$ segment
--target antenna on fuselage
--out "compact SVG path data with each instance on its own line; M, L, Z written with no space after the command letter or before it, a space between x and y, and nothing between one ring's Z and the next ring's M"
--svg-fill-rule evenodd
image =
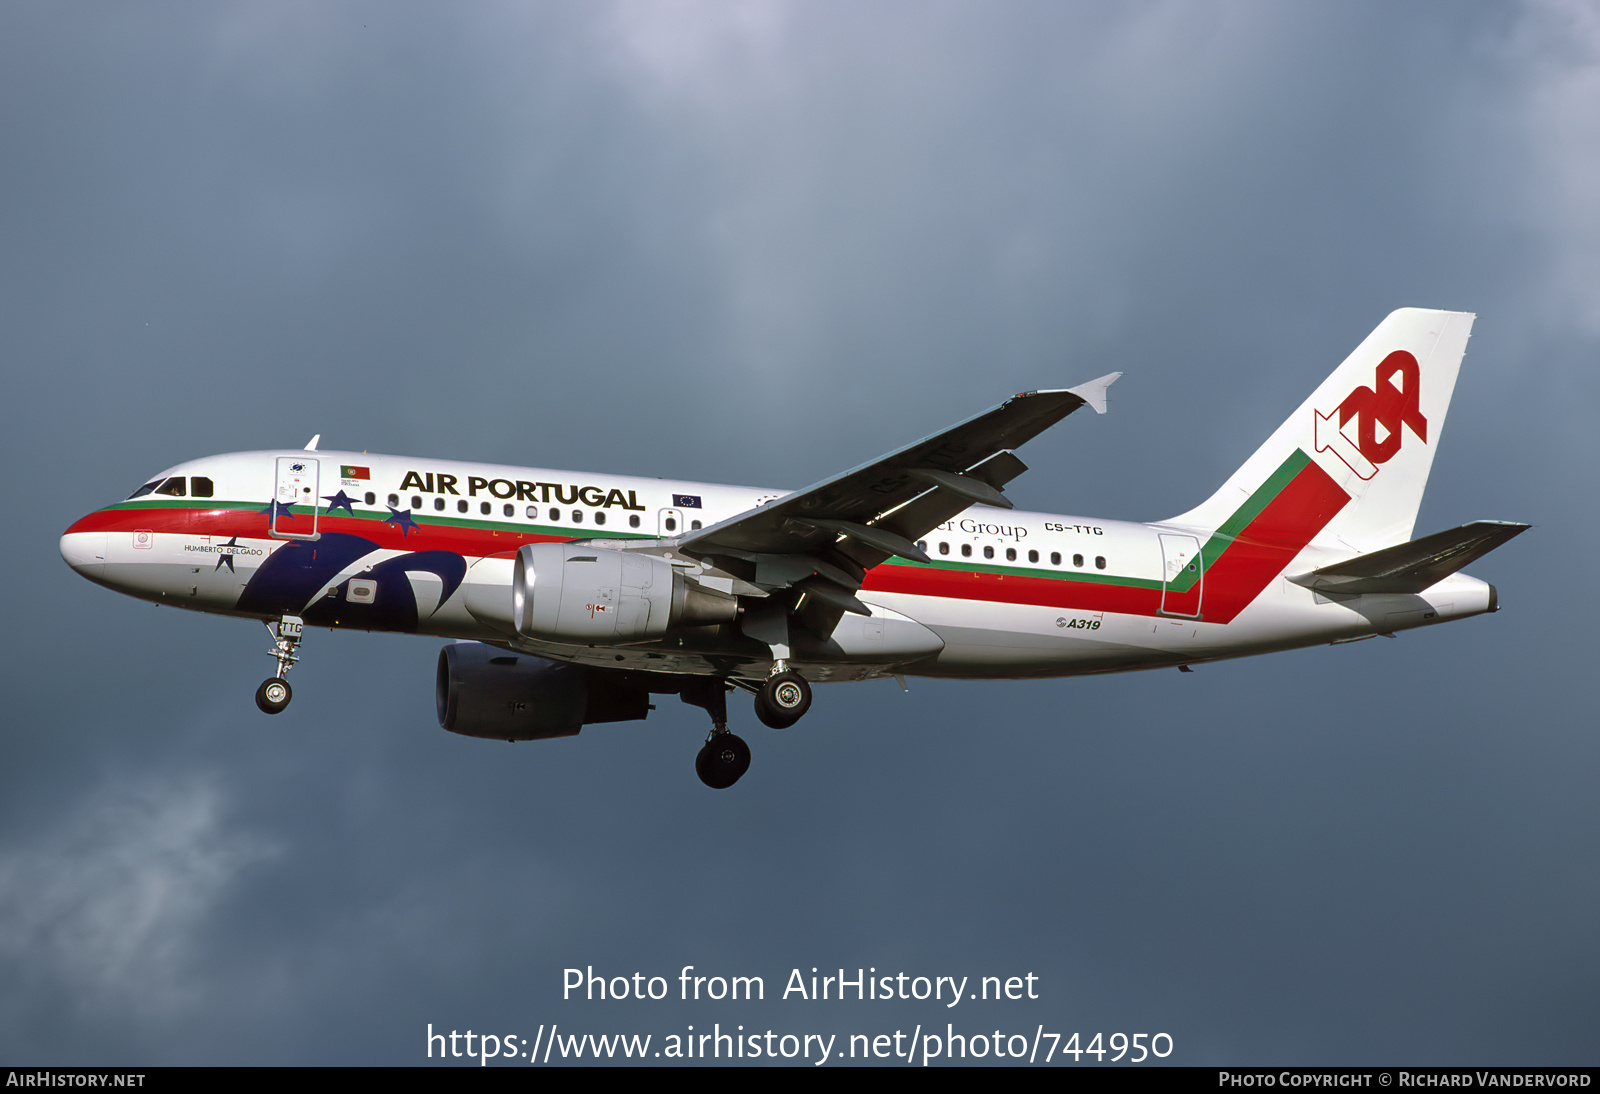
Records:
M309 442L304 446L304 450L309 451L316 451L321 436L320 433L313 436Z

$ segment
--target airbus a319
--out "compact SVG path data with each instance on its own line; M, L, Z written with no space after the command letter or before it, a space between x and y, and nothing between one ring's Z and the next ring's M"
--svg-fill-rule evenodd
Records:
M1317 644L1350 642L1497 610L1495 587L1458 571L1528 525L1482 520L1412 540L1413 527L1474 316L1408 308L1391 314L1209 499L1177 517L1146 524L1017 511L1003 490L1027 468L1013 450L1085 405L1102 414L1115 373L1068 390L1023 392L987 412L797 492L334 451L281 450L213 455L163 470L123 500L78 519L61 538L62 557L87 579L140 599L265 622L277 671L256 692L261 711L284 711L306 626L395 631L452 639L437 660L437 716L447 731L508 741L574 736L584 725L646 718L653 695L672 694L707 711L712 725L695 767L708 786L730 787L750 766L749 746L728 728L728 694L749 692L758 720L776 729L795 725L812 706L812 683L912 676L1019 679L1177 667Z

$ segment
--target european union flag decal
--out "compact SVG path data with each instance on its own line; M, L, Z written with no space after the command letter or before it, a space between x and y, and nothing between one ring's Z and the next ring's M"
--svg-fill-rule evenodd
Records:
M672 497L674 507L683 508L702 508L701 497L696 495L686 495L674 494Z

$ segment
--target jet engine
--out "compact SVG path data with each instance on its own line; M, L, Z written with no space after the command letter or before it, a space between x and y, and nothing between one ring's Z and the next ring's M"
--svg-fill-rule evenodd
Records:
M650 708L648 688L635 674L617 670L594 669L524 654L514 654L477 642L458 642L441 649L436 678L436 704L440 724L446 730L467 736L506 740L531 740L576 735L585 724L645 719Z
M526 637L554 642L604 645L656 640L672 628L730 622L737 616L737 599L692 583L666 559L637 552L620 551L563 543L524 544L515 557L512 584L512 621L517 631Z

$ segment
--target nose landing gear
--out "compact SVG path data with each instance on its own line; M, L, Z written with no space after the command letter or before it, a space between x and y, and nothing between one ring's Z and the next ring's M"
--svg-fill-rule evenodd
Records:
M302 638L303 622L299 616L284 615L276 624L266 624L274 642L273 648L268 652L277 660L278 668L277 675L263 682L257 691L255 698L258 708L268 714L279 714L286 708L292 699L292 690L284 677L298 660L298 649Z

